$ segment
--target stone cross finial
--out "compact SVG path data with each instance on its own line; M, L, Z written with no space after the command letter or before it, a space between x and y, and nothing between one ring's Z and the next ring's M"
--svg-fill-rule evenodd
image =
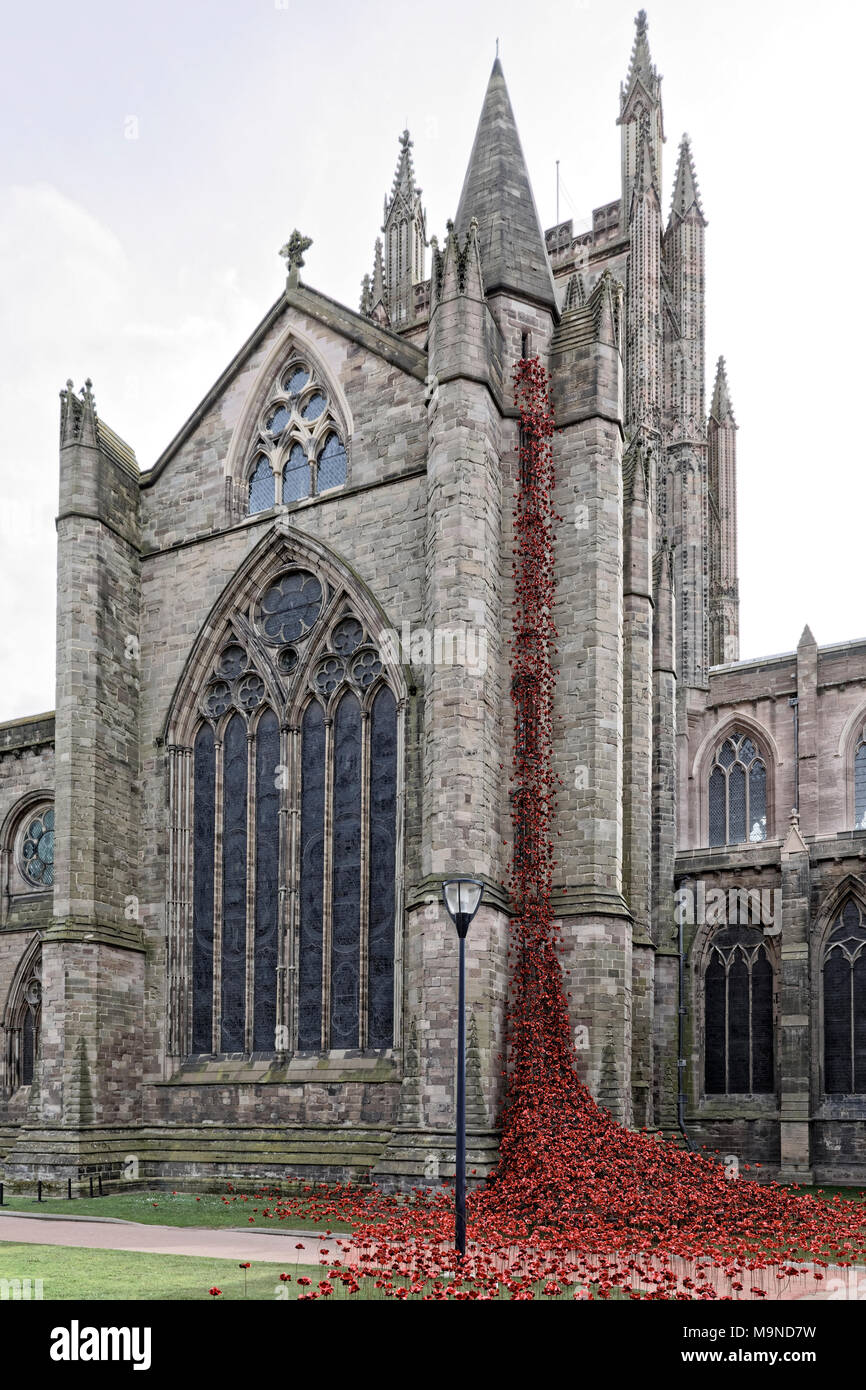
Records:
M286 261L288 273L288 284L297 285L299 276L298 271L304 264L303 253L313 244L312 239L304 236L295 228L289 239L279 253Z

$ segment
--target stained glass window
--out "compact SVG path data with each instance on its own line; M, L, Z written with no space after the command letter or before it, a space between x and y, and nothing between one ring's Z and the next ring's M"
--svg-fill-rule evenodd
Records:
M244 1050L246 963L247 821L247 734L245 721L240 714L234 714L227 727L223 749L223 903L221 969L221 1052L239 1052Z
M213 1050L212 1029L213 952L214 940L214 893L215 767L214 735L209 725L205 725L199 730L194 747L194 812L193 939L192 962L193 1006L192 1049L194 1053L209 1053Z
M266 428L269 433L276 437L282 433L289 421L290 417L290 412L286 405L281 404L269 413L266 423Z
M22 1023L20 1049L20 1085L29 1085L33 1083L36 1051L36 1027L34 1015L29 1006L25 1012Z
M280 737L278 720L272 710L266 710L256 728L256 828L253 1050L272 1051L275 1045L278 944L279 874Z
M305 404L302 411L302 418L308 421L312 421L319 418L327 407L327 400L325 396L319 392L315 392Z
M54 808L48 808L30 817L26 823L21 844L21 863L24 875L33 886L47 888L54 884Z
M857 748L855 755L854 774L855 809L855 829L866 829L866 742L861 742Z
M302 1050L318 1050L322 1045L322 977L324 930L323 896L324 878L325 742L324 712L316 700L307 706L302 723L301 836L300 857L300 897L298 1047Z
M290 369L285 378L284 385L286 391L293 396L299 394L309 380L309 374L304 367L297 365Z
M351 616L341 620L336 626L332 634L331 644L335 652L344 656L350 655L362 644L364 633L363 628L359 621Z
M359 1044L361 815L361 710L355 695L345 694L338 707L334 724L333 864L330 1044L335 1048L357 1048Z
M390 690L384 687L377 694L372 707L370 723L370 844L368 958L368 1045L373 1048L387 1047L393 1040L394 995L394 938L396 839L397 749L396 703Z
M258 625L266 641L280 644L298 641L310 631L320 615L323 604L323 590L320 580L308 571L292 570L283 575L268 588L263 597L257 615Z
M734 926L724 928L715 935L704 975L704 999L705 1093L710 1094L766 1094L774 1090L773 969L762 934L754 928Z
M348 457L342 429L326 391L319 386L310 370L302 363L296 362L282 371L260 416L256 440L252 448L248 476L247 510L250 515L275 506L275 494L284 506L310 497L314 488L317 494L346 484L348 473ZM286 457L287 440L292 447Z
M824 1089L827 1094L861 1094L866 1092L866 927L858 904L849 899L835 921L828 940L823 969L824 1055Z
M347 457L345 448L336 434L331 434L328 438L318 457L317 491L320 493L328 489L344 484L347 477Z
M286 504L309 496L311 483L310 474L310 467L305 450L302 445L298 443L293 446L285 466L283 476L282 501Z
M274 477L269 460L263 455L259 455L256 461L249 485L249 501L248 510L250 515L272 508L275 504L275 496Z
M312 571L293 569L277 576L223 640L204 685L199 708L203 720L193 749L193 820L192 1049L195 1054L390 1047L394 1035L398 740L397 703L383 679L383 663L366 627L345 606L314 636L333 594ZM289 733L289 765L281 763L281 719L272 706L276 670L284 681L285 714L294 707L296 673L321 696L307 700L298 727ZM275 647L276 669L264 661L258 641ZM282 963L281 920L293 927ZM283 1029L282 1018L292 1021L291 1035Z
M708 806L709 842L711 846L764 841L767 836L767 782L766 765L752 739L735 730L727 737L718 750L708 781Z

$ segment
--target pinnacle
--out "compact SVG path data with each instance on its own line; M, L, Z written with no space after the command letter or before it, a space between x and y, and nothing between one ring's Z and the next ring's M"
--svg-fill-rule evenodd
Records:
M716 376L713 393L710 416L717 424L737 427L732 405L726 373L726 366L724 356L718 359Z
M467 234L472 216L478 219L478 236L486 291L504 289L555 309L556 303L551 270L501 62L497 56L491 72L455 220L461 238Z
M411 152L413 145L408 128L404 129L400 137L400 150L392 187L392 200L398 191L403 193L407 198L421 193L421 189L416 187L414 169Z
M692 208L696 210L703 224L707 225L701 204L699 188L695 170L689 134L684 134L680 144L669 223L669 227L675 216L683 221Z
M622 104L624 106L636 83L640 82L650 97L658 99L659 93L660 78L652 63L647 34L647 16L645 10L640 10L635 20L636 31L627 78L623 90Z
M638 161L634 185L635 191L639 193L647 192L651 187L655 187L658 194L658 178L653 148L648 132L644 130Z

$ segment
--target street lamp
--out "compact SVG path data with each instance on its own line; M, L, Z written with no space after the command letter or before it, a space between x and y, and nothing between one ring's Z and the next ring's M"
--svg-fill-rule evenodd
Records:
M466 1076L465 1053L465 940L470 923L478 911L484 891L483 883L475 879L462 878L443 882L443 898L445 906L456 927L459 940L457 1080L456 1121L455 1214L455 1246L461 1256L465 1255L466 1239L466 1103L465 1088Z

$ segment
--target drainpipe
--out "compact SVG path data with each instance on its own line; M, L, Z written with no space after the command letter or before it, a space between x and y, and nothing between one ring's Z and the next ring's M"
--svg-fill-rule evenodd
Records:
M685 1099L684 1086L686 1063L684 1052L685 1017L687 1011L685 1006L683 918L682 912L678 912L678 1045L677 1078L678 1085L677 1100L677 1124L689 1151L694 1151L694 1145L685 1129Z
M789 697L788 702L793 711L794 768L794 811L799 813L799 741L798 696Z

